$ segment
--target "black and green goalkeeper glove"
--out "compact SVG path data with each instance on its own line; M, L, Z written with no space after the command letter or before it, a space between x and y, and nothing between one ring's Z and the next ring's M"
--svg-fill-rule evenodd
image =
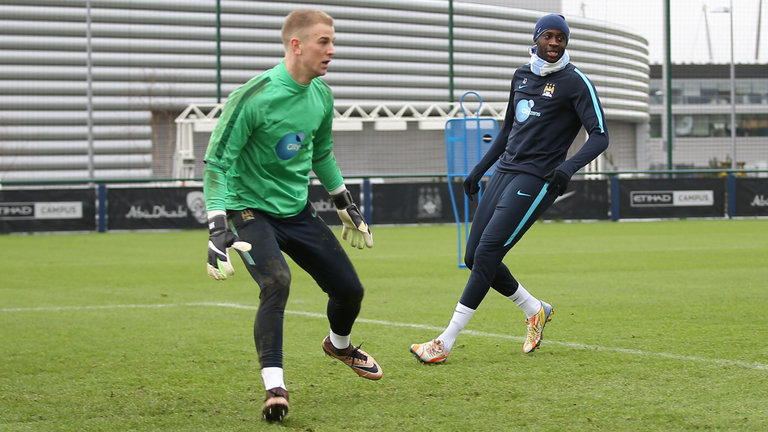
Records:
M350 244L359 249L363 249L363 243L369 248L373 248L373 240L372 235L368 226L361 214L358 207L353 203L351 194L347 189L342 192L331 196L337 209L337 213L342 222L342 239L345 240L350 236Z
M228 249L231 248L244 252L248 252L252 248L250 244L239 239L227 226L226 216L223 211L210 211L208 221L209 233L207 268L207 274L217 280L223 280L235 273L229 255Z

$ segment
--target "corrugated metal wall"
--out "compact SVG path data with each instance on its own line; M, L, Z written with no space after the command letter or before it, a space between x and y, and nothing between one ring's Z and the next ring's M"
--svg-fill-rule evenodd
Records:
M170 174L175 139L169 132L176 114L189 104L217 102L216 2L212 0L6 0L0 6L0 180L43 179L105 179L164 177ZM338 107L361 102L445 102L449 100L448 1L431 0L391 0L292 2L222 0L221 5L221 93L224 97L241 83L278 62L283 54L278 31L287 12L300 7L320 7L334 16L337 35L337 54L325 79L333 87ZM527 62L533 24L542 13L454 1L454 100L468 90L478 91L486 102L507 102L509 80L515 68ZM569 17L573 37L568 48L573 61L595 81L610 121L645 123L648 115L648 75L647 44L643 39L614 27Z

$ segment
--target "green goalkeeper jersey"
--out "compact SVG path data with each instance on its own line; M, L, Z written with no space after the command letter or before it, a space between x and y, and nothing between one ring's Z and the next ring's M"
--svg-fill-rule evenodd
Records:
M230 94L210 139L205 156L204 189L207 210L239 210L254 208L280 218L296 215L306 206L308 195L309 171L313 170L327 191L331 191L343 185L344 181L332 151L333 94L327 84L317 77L307 85L300 85L290 76L283 62L255 77Z

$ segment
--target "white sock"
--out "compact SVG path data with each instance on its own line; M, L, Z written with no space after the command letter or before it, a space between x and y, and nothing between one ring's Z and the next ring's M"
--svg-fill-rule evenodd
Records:
M475 312L476 311L458 302L448 326L441 335L436 338L442 341L446 353L450 352L460 331L464 328Z
M521 308L526 315L527 319L538 313L542 305L540 301L532 295L518 282L518 287L515 293L508 298Z
M269 390L273 388L278 387L286 389L283 376L283 368L274 367L261 368L261 373L264 384L266 390Z
M330 331L330 340L334 347L338 349L344 349L350 346L350 339L351 341L350 335L345 336L341 336L336 334L332 331Z

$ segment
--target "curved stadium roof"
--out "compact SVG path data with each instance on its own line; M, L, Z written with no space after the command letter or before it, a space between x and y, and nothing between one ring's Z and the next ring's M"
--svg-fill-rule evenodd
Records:
M58 174L63 178L76 176L90 133L97 159L97 177L149 177L158 175L156 113L169 112L172 118L190 104L215 103L245 81L278 62L283 55L279 31L286 13L301 7L320 7L335 18L337 53L324 79L333 87L338 112L356 104L390 106L393 111L407 103L430 104L455 102L467 91L477 91L488 104L504 105L507 101L511 76L516 68L527 62L533 25L544 12L453 1L453 35L450 39L448 2L435 0L333 0L321 2L301 0L289 2L229 0L221 3L220 56L217 49L216 2L177 0L92 0L90 12L81 3L46 0L9 0L0 5L2 19L0 45L9 55L0 60L0 134L0 164L6 180L20 177L12 173L24 164L27 175L49 175L50 163L39 162L55 154L59 162L72 155L71 174L63 166ZM648 41L613 25L568 17L572 37L568 47L572 62L585 72L597 86L608 120L644 124L648 119ZM86 117L90 107L92 111L90 132ZM218 85L217 64L221 79Z

